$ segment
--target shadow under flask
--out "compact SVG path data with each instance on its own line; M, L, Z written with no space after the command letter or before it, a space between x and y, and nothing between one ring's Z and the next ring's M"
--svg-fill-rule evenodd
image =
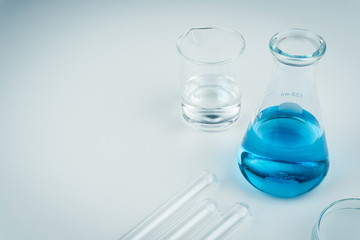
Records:
M327 174L329 166L327 145L323 126L321 122L319 105L316 92L314 74L315 66L318 60L322 57L326 50L326 42L318 35L303 29L291 29L275 34L270 40L269 47L276 60L271 80L258 109L253 116L238 153L238 164L243 175L253 186L266 193L279 197L293 197L307 192L319 185Z

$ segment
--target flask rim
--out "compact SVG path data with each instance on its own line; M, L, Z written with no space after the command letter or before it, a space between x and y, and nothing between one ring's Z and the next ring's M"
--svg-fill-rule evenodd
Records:
M269 42L269 46L271 53L275 56L277 60L287 65L296 66L307 66L312 64L319 60L323 56L326 51L326 42L322 37L317 34L305 29L297 28L294 28L279 32L272 36ZM285 48L280 47L281 43L288 41L290 45L290 41L295 39L299 41L303 41L303 50L307 47L305 45L310 43L316 49L313 51L303 52L300 54L289 51Z
M176 44L177 49L179 54L184 58L194 63L201 65L218 65L230 63L238 58L242 55L244 51L246 46L244 37L238 32L232 29L221 27L217 27L214 26L210 27L195 27L191 28L186 32L179 37ZM227 58L223 60L215 61L202 61L190 56L190 55L185 53L182 49L182 42L187 35L196 30L214 30L226 33L229 33L235 36L238 40L241 47L232 57Z

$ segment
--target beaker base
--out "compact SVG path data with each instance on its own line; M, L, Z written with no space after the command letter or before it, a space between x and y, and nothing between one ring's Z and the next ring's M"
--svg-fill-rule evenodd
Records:
M190 108L183 104L182 107L182 116L185 122L190 126L200 130L211 132L216 132L225 130L231 127L235 124L239 117L240 113L240 105L231 108L221 109L211 110L213 109L202 109Z

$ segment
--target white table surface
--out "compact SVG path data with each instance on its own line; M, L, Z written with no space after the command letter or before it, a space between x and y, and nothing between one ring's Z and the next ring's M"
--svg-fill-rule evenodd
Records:
M222 210L239 201L249 203L254 217L233 239L263 240L309 240L312 227L322 209L335 200L350 197L360 197L360 159L358 155L360 147L360 83L359 46L360 1L352 1L176 1L22 1L0 0L0 240L44 239L59 240L94 240L117 239L183 187L186 183L206 168L218 176L220 186L216 197ZM328 175L319 187L307 194L293 199L282 199L271 197L250 186L241 175L236 165L237 150L251 117L257 106L269 80L273 62L267 42L274 33L293 27L305 28L320 34L327 42L328 50L318 66L317 84L330 155L330 169ZM235 29L244 35L247 45L243 58L243 106L240 121L231 129L218 133L208 133L195 130L184 125L180 117L179 99L180 91L178 57L175 45L177 38L189 28L200 26L221 26Z

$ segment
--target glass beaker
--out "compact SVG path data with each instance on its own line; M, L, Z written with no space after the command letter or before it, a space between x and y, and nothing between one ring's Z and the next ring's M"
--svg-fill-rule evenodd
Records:
M208 131L217 131L225 129L233 125L239 117L241 105L241 93L239 83L239 64L238 60L245 47L245 41L241 34L235 31L229 29L213 27L207 27L203 28L192 28L180 37L177 42L177 47L181 60L181 68L180 75L182 86L182 115L186 122L197 128Z
M259 108L255 113L240 147L238 155L238 164L243 175L251 184L262 191L278 197L293 197L307 192L318 186L328 172L329 163L327 146L323 126L321 122L319 105L315 87L314 73L316 62L322 57L326 50L325 41L318 35L303 29L291 29L274 35L270 40L269 47L276 60L272 77Z

